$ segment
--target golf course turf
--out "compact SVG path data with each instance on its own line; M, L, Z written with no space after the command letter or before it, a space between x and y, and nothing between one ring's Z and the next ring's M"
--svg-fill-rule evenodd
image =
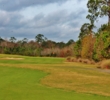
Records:
M74 63L66 63L64 58L48 58L32 57L28 57L12 55L0 55L0 100L110 100L110 87L108 87L110 83L108 83L110 79L110 73L108 72L106 73L105 71L96 69L95 66L91 65L87 65Z

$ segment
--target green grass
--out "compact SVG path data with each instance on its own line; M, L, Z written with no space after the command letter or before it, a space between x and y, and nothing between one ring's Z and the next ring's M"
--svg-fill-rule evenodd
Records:
M72 92L69 92L58 89L52 88L47 87L40 84L40 79L44 77L47 74L45 73L40 71L27 69L17 68L1 67L0 68L0 100L109 100L110 98L108 97L100 96L96 95L84 94Z
M79 66L75 63L64 63L64 59L60 58L46 58L26 57L20 56L4 55L0 55L1 59L0 60L0 100L110 100L110 98L109 96L103 96L99 93L95 93L95 91L92 92L92 94L86 91L87 92L83 92L79 89L79 91L77 91L77 87L83 87L83 88L88 89L92 86L98 86L96 87L99 88L99 86L96 85L99 83L94 83L95 80L88 80L91 82L88 84L86 84L87 81L84 80L89 78L84 76L97 76L99 79L98 81L100 81L101 76L103 81L103 77L104 79L108 80L110 75L109 73L101 72L99 70L91 70L92 66L81 65L80 63ZM8 60L4 58L8 57L10 57L8 56L15 58L15 57L20 58L24 58L20 60ZM100 83L100 88L104 95L105 91L104 93L103 85ZM80 78L80 75L82 75L81 80L76 80ZM109 94L109 87L107 88L106 86L106 90L108 91ZM85 82L85 84L86 85L79 84ZM76 89L73 88L73 86L76 87ZM105 85L107 85L108 86L109 85L105 83ZM76 82L75 84L72 83ZM92 68L94 69L96 67ZM77 84L76 86L74 85ZM90 66L90 70L89 68ZM70 88L71 86L71 90Z
M0 56L1 60L0 58L0 63L4 63L13 64L54 64L58 63L56 64L64 62L64 59L60 58L56 58L42 57L44 58L38 57L31 57L25 56L11 55L3 55L3 54ZM12 58L14 59L11 59Z

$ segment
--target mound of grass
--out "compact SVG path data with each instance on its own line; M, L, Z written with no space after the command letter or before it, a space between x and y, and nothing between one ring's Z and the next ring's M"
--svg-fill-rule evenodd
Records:
M110 60L104 60L103 62L102 60L101 67L101 68L106 69L110 69Z

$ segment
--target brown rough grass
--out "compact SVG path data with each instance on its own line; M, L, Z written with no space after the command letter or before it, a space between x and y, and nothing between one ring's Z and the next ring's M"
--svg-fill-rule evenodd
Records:
M67 57L66 61L69 62L76 62L88 64L95 64L95 61L87 59L80 58L68 57Z
M102 60L101 67L101 68L106 69L110 69L110 60L104 60L103 62Z
M43 82L41 83L51 87L60 88L67 90L73 90L77 92L81 92L90 93L103 95L110 96L110 87L108 87L110 82L110 78L108 78L101 76L101 77L97 75L96 76L94 75L89 75L81 73L69 71L65 71L63 70L59 72L57 71L55 72L50 75L49 75L43 79L42 80L41 82Z

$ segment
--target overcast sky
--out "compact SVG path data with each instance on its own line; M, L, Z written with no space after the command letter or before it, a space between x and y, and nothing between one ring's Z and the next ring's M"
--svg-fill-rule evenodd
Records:
M66 42L71 39L76 40L74 41L78 40L78 36L80 31L80 28L83 23L87 22L86 16L88 12L87 13L87 9L86 5L88 0L0 0L0 37L5 38L9 38L13 36L17 38L18 39L28 38L29 39L34 39L37 34L42 34L49 39L55 41L59 42L61 41Z

